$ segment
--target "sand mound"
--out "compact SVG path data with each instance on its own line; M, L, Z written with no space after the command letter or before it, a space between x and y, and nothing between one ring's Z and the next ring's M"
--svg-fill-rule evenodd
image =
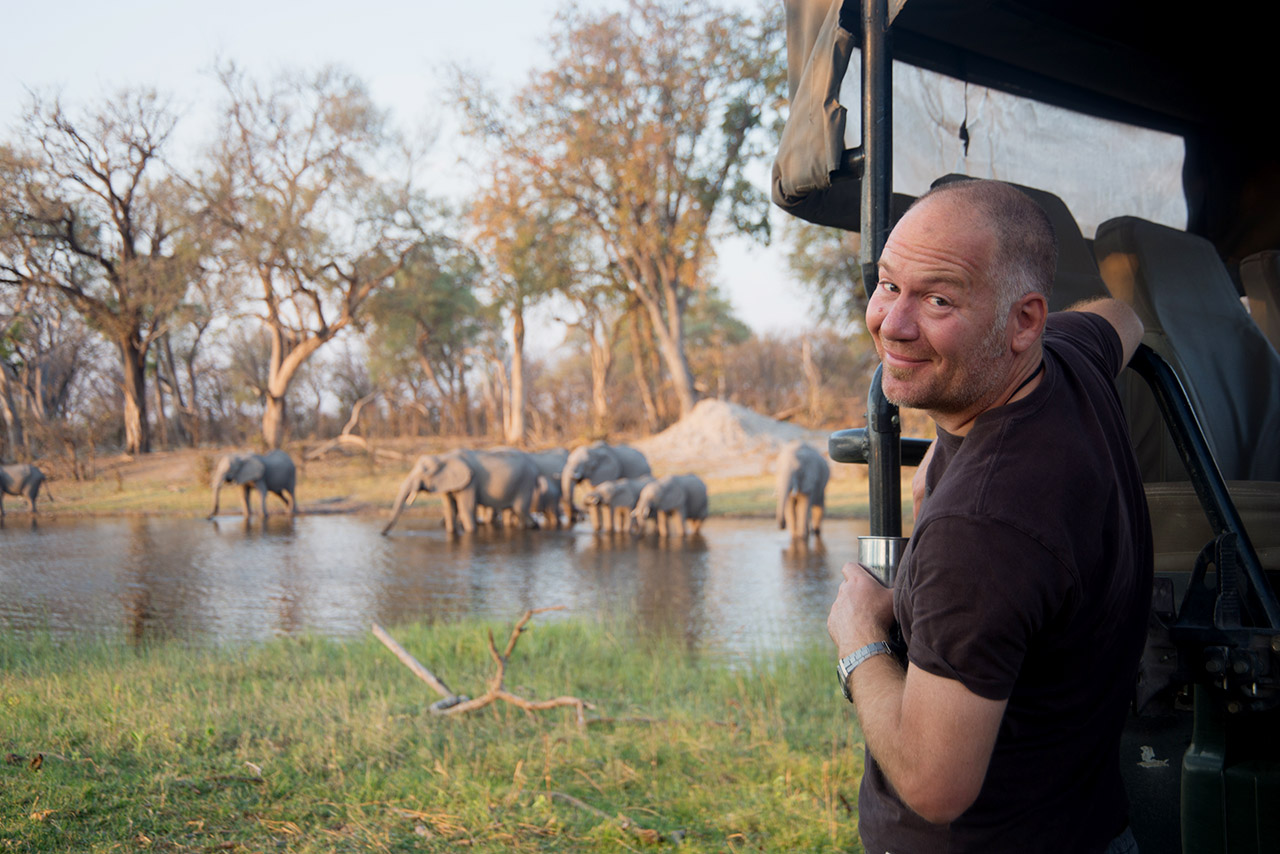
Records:
M705 476L755 476L772 472L776 456L783 445L794 440L805 441L826 456L828 432L811 430L767 417L740 405L723 401L707 399L699 402L687 416L657 435L630 443L646 455L658 474L690 472Z

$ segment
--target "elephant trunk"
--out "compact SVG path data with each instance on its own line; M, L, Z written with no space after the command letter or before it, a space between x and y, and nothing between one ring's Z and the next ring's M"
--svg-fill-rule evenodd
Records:
M411 484L407 483L401 488L396 501L391 518L381 531L382 535L386 536L398 520L405 507L410 495L417 491L410 488Z
M218 513L219 507L220 491L222 487L221 480L215 480L213 487L213 503L208 518L213 519Z
M783 531L786 527L786 504L789 498L789 490L785 487L778 490L779 493L777 502L776 519L779 529Z

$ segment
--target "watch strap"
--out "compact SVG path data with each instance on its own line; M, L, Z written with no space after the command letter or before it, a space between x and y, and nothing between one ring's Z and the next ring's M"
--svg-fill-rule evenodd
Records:
M877 655L884 654L892 654L892 650L888 641L876 641L859 648L849 655L839 660L837 670L841 691L846 700L852 703L853 699L848 685L849 677L857 667L867 660Z

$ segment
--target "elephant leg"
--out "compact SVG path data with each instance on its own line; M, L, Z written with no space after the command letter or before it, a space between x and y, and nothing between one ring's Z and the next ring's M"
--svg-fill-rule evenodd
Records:
M456 510L454 497L448 493L442 493L441 497L444 521L444 525L447 533L453 533L455 529L455 516Z
M656 519L658 535L665 538L668 534L668 514L659 510L656 514Z
M824 514L824 507L820 505L813 505L811 509L812 517L812 529L815 536L820 536L821 525Z
M696 519L690 519L691 532L694 536L700 533L700 529L705 519L701 518Z
M679 535L682 537L686 536L686 515L684 511L678 509L673 511L673 515L678 525L679 531Z
M241 495L243 514L246 519L250 518L251 514L250 499L251 485L247 484L243 484L241 491Z
M785 516L786 526L790 531L793 539L799 537L799 527L796 510L796 497L795 493L791 493L786 497L785 504Z
M264 520L268 517L267 500L268 494L268 490L264 484L259 484L259 488L261 507L262 516Z
M476 515L477 503L474 488L463 492L453 494L458 507L459 519L463 532L472 533L476 530ZM495 522L498 516L495 512Z
M807 539L809 535L810 523L810 503L808 497L803 494L797 494L796 499L796 510L795 514L797 523L795 531L800 538Z

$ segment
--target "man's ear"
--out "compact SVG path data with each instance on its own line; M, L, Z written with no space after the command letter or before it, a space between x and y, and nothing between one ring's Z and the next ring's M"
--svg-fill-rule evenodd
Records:
M1020 297L1011 308L1009 322L1012 328L1011 348L1015 354L1020 354L1028 349L1039 340L1043 332L1047 319L1048 308L1045 296L1037 292L1031 292Z

